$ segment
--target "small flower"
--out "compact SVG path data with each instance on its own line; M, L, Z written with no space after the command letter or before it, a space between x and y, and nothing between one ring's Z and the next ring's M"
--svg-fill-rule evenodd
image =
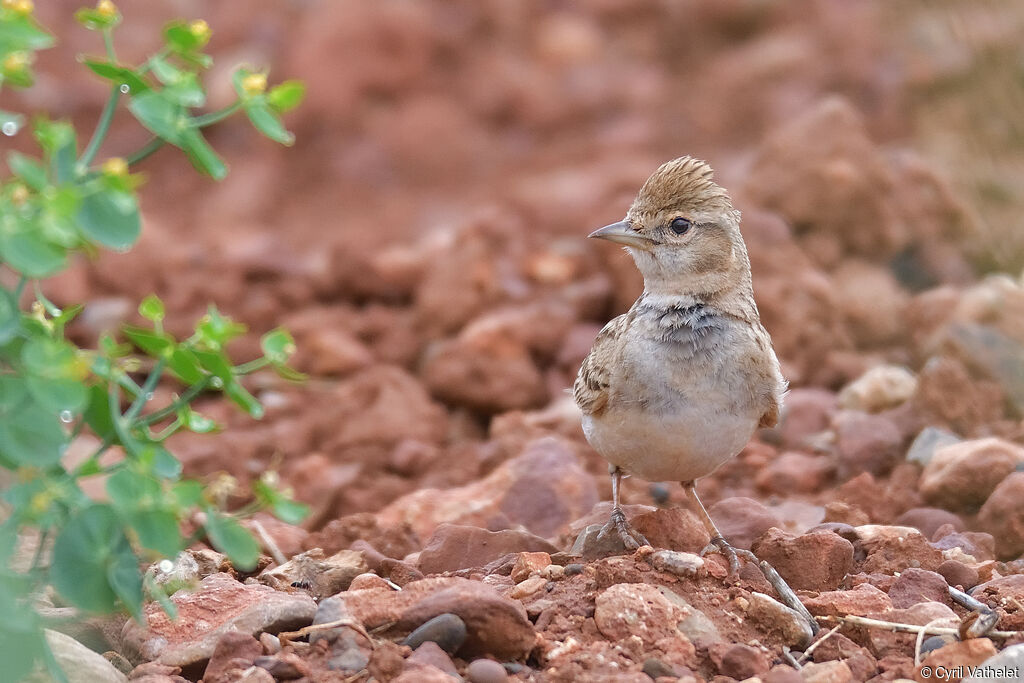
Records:
M267 78L266 74L260 73L250 73L243 78L241 83L243 91L249 96L253 96L261 94L266 91L267 83Z
M118 15L118 10L115 4L110 0L98 0L96 7L96 12L101 15L107 18L112 18Z
M118 157L113 157L106 160L102 165L102 171L105 175L117 177L123 177L127 175L128 171L128 165L124 158Z
M2 5L3 8L9 10L18 15L23 16L30 15L34 9L34 5L32 0L3 0Z
M25 71L31 61L31 56L28 52L22 51L15 51L8 54L0 65L0 69L5 74L9 76L15 74Z
M19 206L25 203L29 197L29 192L25 185L17 183L11 188L11 200L14 205Z
M205 44L210 38L211 34L211 30L207 22L202 19L192 20L188 25L188 30L200 43Z

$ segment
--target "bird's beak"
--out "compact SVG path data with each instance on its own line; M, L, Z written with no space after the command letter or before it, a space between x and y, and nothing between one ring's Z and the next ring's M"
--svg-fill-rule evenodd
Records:
M643 250L649 250L655 241L633 230L628 221L621 221L603 227L593 232L588 236L591 238L598 238L607 240Z

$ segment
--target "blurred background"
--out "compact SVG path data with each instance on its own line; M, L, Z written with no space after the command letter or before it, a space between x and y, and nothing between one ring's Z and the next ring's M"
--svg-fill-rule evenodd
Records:
M536 435L560 434L594 476L595 491L607 497L604 464L584 443L566 389L601 325L630 306L642 287L627 254L584 238L590 230L621 218L642 181L663 161L686 154L707 159L743 214L759 305L794 390L787 419L706 484L706 497L791 493L784 481L749 475L787 449L826 459L811 497L865 469L883 477L923 425L937 425L960 434L1021 437L1024 379L1013 359L1024 339L1024 302L1019 279L1024 259L1024 6L1008 0L875 2L738 0L688 1L320 0L214 2L123 2L117 49L127 62L154 51L161 26L174 18L206 18L212 29L211 110L232 100L230 74L238 64L271 65L270 83L297 77L309 85L308 101L286 119L297 143L281 149L238 120L219 124L207 136L232 169L222 184L192 174L183 155L167 148L143 162L143 238L132 252L83 262L44 288L57 303L89 302L76 333L83 341L135 315L134 302L153 292L167 301L169 329L185 332L211 301L258 333L285 324L298 341L297 365L312 377L298 388L267 376L253 381L269 409L265 421L253 424L214 402L203 408L229 425L216 439L180 437L176 448L193 474L230 473L244 482L273 466L314 510L307 528L392 505L393 516L363 522L381 527L414 514L391 502L420 488L464 486L488 475ZM37 17L58 36L60 47L40 53L37 86L10 96L16 108L68 118L88 131L99 115L108 86L75 63L77 54L101 54L98 38L72 21L79 2L38 2ZM873 367L888 363L909 367L914 384L896 404L851 406L889 421L900 445L889 459L843 451L843 428L878 433L877 426L836 426L841 389ZM103 154L128 154L146 142L148 134L122 111ZM518 522L506 509L480 523L497 529ZM649 502L647 484L631 481L628 499ZM258 354L256 334L238 344L237 357ZM27 135L3 143L29 149ZM956 336L965 324L982 336Z

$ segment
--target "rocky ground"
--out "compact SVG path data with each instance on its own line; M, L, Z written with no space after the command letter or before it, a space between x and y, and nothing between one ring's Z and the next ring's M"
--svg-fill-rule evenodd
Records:
M268 554L258 573L243 576L209 548L198 545L159 578L196 587L176 594L177 622L152 605L147 624L92 622L71 633L137 681L476 681L852 681L914 679L984 662L1024 663L1024 292L1015 226L1001 221L1018 202L1011 173L994 189L971 175L982 162L952 163L969 105L954 93L1000 55L1019 48L1020 8L989 6L949 23L936 7L910 4L903 15L870 3L596 2L574 12L543 3L255 3L242 19L234 6L210 9L218 64L269 60L278 76L310 80L310 101L292 120L299 144L282 152L231 125L210 135L234 167L217 188L190 177L170 152L147 161L146 232L138 249L83 265L46 287L57 303L89 300L76 334L83 342L132 314L132 302L153 291L168 301L170 327L183 331L211 300L259 333L283 323L297 336L297 365L312 378L300 387L260 375L251 384L269 410L257 424L208 399L200 408L227 426L219 436L182 437L173 445L193 476L237 479L236 503L245 503L248 483L270 468L314 511L301 528L257 516ZM577 410L565 391L602 323L628 307L640 291L639 277L622 251L583 239L589 230L620 218L640 183L661 161L686 153L708 158L742 212L758 303L792 387L779 427L761 431L739 456L698 486L726 537L776 566L821 627L816 636L750 563L731 581L722 557L696 555L709 539L674 482L625 481L629 517L655 546L629 555L594 538L611 496L605 464L583 440ZM32 103L92 122L104 95L99 83L60 88L61 58L86 49L85 38L45 57ZM1012 134L984 153L1010 169L1024 157ZM175 13L159 2L124 12L157 26ZM896 632L877 621L945 629L946 636ZM144 137L124 121L112 143L130 148ZM951 598L952 585L984 605L970 610ZM228 95L227 72L214 71L215 94ZM255 335L235 350L254 352Z

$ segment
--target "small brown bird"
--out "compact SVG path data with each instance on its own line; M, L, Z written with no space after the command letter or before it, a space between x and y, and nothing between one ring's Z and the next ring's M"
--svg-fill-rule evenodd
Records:
M602 533L616 530L629 550L648 543L644 537L629 526L619 504L619 482L625 472L653 481L678 480L696 503L714 545L727 557L733 574L739 566L735 550L726 542L697 497L694 481L709 474L744 448L756 428L776 425L786 386L769 335L761 323L753 295L749 259L739 227L740 216L725 190L712 181L712 170L707 163L688 156L665 163L646 180L623 220L597 230L589 236L624 244L644 278L644 291L628 312L610 321L598 335L575 380L574 397L582 412L583 431L591 445L610 463L613 497L612 517Z

